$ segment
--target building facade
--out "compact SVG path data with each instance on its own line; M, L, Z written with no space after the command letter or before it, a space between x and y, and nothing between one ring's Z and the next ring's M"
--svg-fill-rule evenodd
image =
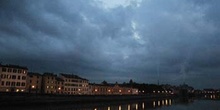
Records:
M28 72L27 77L26 91L30 93L41 93L42 89L41 91L42 87L42 75L38 73Z
M61 73L60 76L60 78L64 80L64 94L78 95L83 94L88 94L88 80L80 77L76 75L65 74Z
M56 75L52 73L44 73L42 79L42 93L49 94L56 94L57 92L57 87L56 83L58 83L56 81L57 75Z
M57 94L64 94L64 80L58 77L56 79L56 84Z
M25 92L26 90L26 80L28 69L27 67L24 67L16 65L1 65L0 63L0 91L3 92Z
M124 87L117 84L109 84L105 85L101 84L89 84L89 91L90 93L88 94L93 95L134 95L138 94L138 89L133 88L129 87Z

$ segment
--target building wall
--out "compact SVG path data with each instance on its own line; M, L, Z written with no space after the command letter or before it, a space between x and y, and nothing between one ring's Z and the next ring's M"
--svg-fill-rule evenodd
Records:
M84 80L80 78L71 77L71 74L70 77L66 77L65 75L60 75L60 78L64 80L64 94L69 94L73 95L82 94L88 94L88 80Z
M25 92L26 87L26 83L27 71L29 70L17 67L3 66L1 64L0 69L0 91L5 92Z
M57 94L64 94L64 81L62 80L57 80L56 83L57 88L56 86L57 89Z
M42 75L38 73L33 73L35 74L31 73L28 73L27 78L27 84L26 88L27 92L32 93L41 93L41 90L42 86L41 88L42 82Z
M88 94L95 95L125 95L138 94L138 89L131 88L127 87L121 87L117 85L111 86L113 85L100 85L93 84L89 85L89 91L90 93Z
M56 94L57 90L56 83L56 78L57 76L53 74L43 74L42 83L42 93L49 94Z

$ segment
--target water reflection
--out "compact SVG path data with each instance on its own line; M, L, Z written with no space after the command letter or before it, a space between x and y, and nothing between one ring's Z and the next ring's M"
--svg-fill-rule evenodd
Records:
M183 99L151 99L139 100L131 101L113 102L109 102L111 103L106 102L100 103L100 102L88 104L75 104L69 105L51 106L51 105L48 107L42 106L44 107L39 107L25 108L23 107L19 109L18 107L6 109L2 109L0 108L2 110L9 110L13 109L22 110L54 110L52 109L59 110L144 110L155 109L164 110L165 107L167 109L165 110L182 109L180 108L174 108L179 106L177 105L181 105L181 107L186 107L194 106L193 104L195 103L193 99L181 98ZM206 95L205 97L207 98L214 99L218 97L219 96L213 95ZM201 104L196 105L199 102L198 99L196 104L195 105L197 106L193 108L199 107L201 107L197 105L201 105ZM211 104L213 103L206 102L202 105ZM203 108L199 110L205 110ZM198 110L196 109L190 109L193 110ZM207 100L210 101L214 101L212 100ZM220 105L220 101L218 104ZM212 107L213 106L209 107L212 108ZM176 106L171 106L174 105ZM219 105L218 107L220 107Z

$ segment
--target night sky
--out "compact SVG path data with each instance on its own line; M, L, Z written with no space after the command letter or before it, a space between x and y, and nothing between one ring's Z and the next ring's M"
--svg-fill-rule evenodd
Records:
M220 6L220 0L119 0L25 0L0 0L0 62L3 64L14 64L28 67L29 71L42 73L47 72L75 74L88 79L92 82L101 82L105 80L108 82L127 82L131 79L136 82L157 84L158 79L161 84L170 84L177 85L185 83L197 88L220 88Z

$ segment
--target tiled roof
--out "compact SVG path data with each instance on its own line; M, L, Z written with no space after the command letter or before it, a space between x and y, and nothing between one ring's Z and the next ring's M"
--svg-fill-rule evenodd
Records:
M33 72L28 72L27 76L28 75L33 75L38 76L42 76L42 74Z
M23 69L28 70L28 68L23 66L16 65L12 65L10 64L4 65L0 64L0 67L4 67L11 68Z
M80 77L76 75L70 74L68 74L60 73L61 76L68 78L73 78L78 79L85 80L89 81L88 80Z
M44 76L52 76L56 77L58 76L53 73L49 73L47 72L42 75Z
M64 80L58 77L56 77L56 80L59 81L64 81Z

